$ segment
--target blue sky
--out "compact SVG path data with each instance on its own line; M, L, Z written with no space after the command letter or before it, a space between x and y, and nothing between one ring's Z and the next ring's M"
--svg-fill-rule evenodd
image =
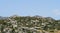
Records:
M15 15L26 16L32 16L36 15L48 17L51 17L55 19L60 19L60 0L0 0L0 16L9 16L13 15L17 14Z

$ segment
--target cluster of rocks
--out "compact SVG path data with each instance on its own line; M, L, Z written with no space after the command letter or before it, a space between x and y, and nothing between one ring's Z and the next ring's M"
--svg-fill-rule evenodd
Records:
M26 16L12 16L10 17L5 18L5 17L2 19L0 19L0 33L49 33L49 31L53 31L51 32L55 31L60 30L59 27L60 29L59 24L60 26L60 20L55 20L52 18L49 17L45 18L47 17L35 16L33 17L31 16L32 17L28 16L24 17Z

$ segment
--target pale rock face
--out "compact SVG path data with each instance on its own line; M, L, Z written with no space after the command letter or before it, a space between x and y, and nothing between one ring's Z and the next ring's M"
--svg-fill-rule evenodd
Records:
M36 20L36 22L39 22L39 20Z
M18 30L15 30L15 32L18 32Z
M17 27L18 26L14 24L13 27Z
M28 25L27 23L26 25Z
M14 15L10 17L16 18L14 17L20 17L18 15Z
M45 23L42 23L42 25L45 25Z
M32 32L35 33L37 32Z
M0 32L1 33L1 30Z
M46 32L44 33L48 33L50 32Z
M7 31L5 29L2 31Z

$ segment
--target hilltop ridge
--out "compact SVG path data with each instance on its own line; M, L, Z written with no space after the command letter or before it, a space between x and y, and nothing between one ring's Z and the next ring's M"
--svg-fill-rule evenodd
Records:
M51 30L53 30L54 32L55 29L60 30L60 20L56 20L50 17L46 17L38 16L21 16L13 15L15 16L5 17L1 17L0 20L0 26L2 27L0 27L2 30L1 31L5 32L3 30L6 28L11 29L12 29L11 32L12 30L17 28L18 29L22 27L28 28L27 27L31 29L33 28L37 30L41 30L41 29L46 31ZM4 28L2 28L3 26Z

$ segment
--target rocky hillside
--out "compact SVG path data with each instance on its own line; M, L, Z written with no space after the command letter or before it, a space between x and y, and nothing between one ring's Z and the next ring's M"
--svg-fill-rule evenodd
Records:
M15 16L10 16L10 17L0 17L0 30L1 32L6 32L7 29L6 28L11 29L11 31L13 33L13 31L16 31L14 29L19 29L20 27L28 27L28 28L37 27L36 29L38 28L38 30L42 29L42 30L48 31L48 30L54 30L57 29L57 30L60 30L60 20L56 20L50 17L42 17L42 16L17 16L15 15ZM38 28L39 27L39 28Z

